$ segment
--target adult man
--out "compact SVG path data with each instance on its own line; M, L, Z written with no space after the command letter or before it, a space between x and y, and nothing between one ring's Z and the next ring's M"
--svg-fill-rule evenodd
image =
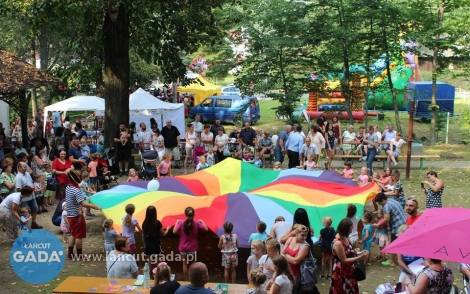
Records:
M87 134L85 130L83 130L82 124L81 122L77 122L75 128L76 134L79 140L81 140L82 137L87 137Z
M87 146L88 146L90 150L90 154L95 154L97 151L97 146L95 143L94 145L91 137L87 137L86 143L87 141Z
M22 187L27 186L31 187L35 191L31 195L27 197L22 199L22 207L29 207L31 212L32 220L31 229L42 229L42 227L36 223L36 218L38 211L38 206L36 200L35 192L38 192L37 188L34 187L33 182L31 176L27 170L27 164L24 162L19 162L17 166L18 172L15 179L15 187L18 192L20 192Z
M275 218L275 224L271 227L270 236L280 242L281 238L287 233L291 231L292 231L292 223L286 222L284 218L285 217L279 216ZM281 244L280 244L281 248L285 245Z
M397 133L396 132L393 128L394 128L393 124L389 124L382 134L382 140L385 142L389 142L395 139ZM390 144L383 144L382 150L383 149L386 153L390 148Z
M314 159L315 162L318 155L318 150L316 146L316 145L311 143L311 139L310 137L306 137L305 140L305 144L303 144L300 154L301 158L301 164L299 165L303 165L303 164L306 159L308 154L314 154L315 158Z
M275 157L274 162L279 162L283 163L285 154L285 142L287 141L288 137L292 130L292 126L288 125L286 125L284 130L280 132L280 133L276 142L276 145L274 149L274 153Z
M302 148L303 142L303 138L301 135L302 128L299 124L295 128L294 132L290 134L289 135L285 144L285 150L286 150L289 161L288 168L292 168L296 167L300 165L300 152Z
M212 125L210 130L213 135L214 141L215 139L215 138L218 134L218 130L219 126L221 129L222 127L223 133L225 133L225 129L224 128L221 124L221 123L220 119L216 119L214 125Z
M213 294L214 292L210 290L205 288L204 286L209 280L209 275L207 267L204 263L200 262L196 262L191 264L189 268L189 278L190 284L179 287L175 294Z
M367 166L371 177L373 174L373 162L376 156L377 152L378 141L379 141L374 131L374 127L369 125L368 129L368 133L363 141L364 144L367 144L367 157L366 155Z
M118 132L117 130L114 137L114 141L116 144L116 160L118 164L120 172L120 176L123 176L124 174L128 174L128 167L132 149L132 145L129 132L126 133L127 142L123 145L121 141L121 133L125 134L124 133L126 129L126 125L123 123L121 123Z
M244 148L249 147L253 147L257 145L258 143L257 135L255 130L250 126L250 122L245 122L245 127L241 130L239 134L240 142L242 146L242 155L243 153Z
M175 162L174 168L180 168L178 164L180 160L180 154L179 150L180 140L180 133L178 129L174 126L172 124L170 119L166 119L166 127L162 127L161 134L164 138L164 145L166 149L166 153L171 153Z
M146 129L146 124L142 122L141 124L140 122L140 129L137 134L138 139L139 143L139 147L144 150L150 150L150 143L152 139L152 133Z
M58 134L58 128L62 127L60 112L57 109L52 115L52 122L54 131L54 135Z
M386 195L382 193L378 193L375 198L375 201L382 206L384 218L383 222L380 225L376 224L373 225L374 228L383 228L390 224L391 230L391 243L397 238L396 234L399 227L406 223L406 215L402 207L398 202L393 199L389 199ZM396 254L390 254L390 260L382 262L383 265L388 265L393 266L395 263Z
M405 198L403 186L400 179L400 173L398 170L394 170L391 174L391 176L394 182L394 189L391 191L384 191L384 194L395 200L399 202L403 209L405 205Z
M82 167L86 165L86 159L79 159L83 156L82 155L79 145L79 140L77 136L72 137L72 144L69 148L67 152L69 158L73 165L75 170L80 171Z
M405 210L408 215L407 217L406 224L406 225L410 226L419 218L421 214L418 213L418 203L416 199L414 198L409 198L406 202L405 206Z
M200 120L201 120L201 117L198 113L195 117L195 121L190 124L193 124L194 126L194 131L198 134L196 135L200 136L203 130L203 125Z
M36 117L35 115L36 129L38 129L43 130L44 122L43 113L43 109L38 109L37 112Z

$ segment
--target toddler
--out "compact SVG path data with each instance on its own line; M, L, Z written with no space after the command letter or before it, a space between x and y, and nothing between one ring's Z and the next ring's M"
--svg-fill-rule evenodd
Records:
M373 239L372 236L373 228L371 223L372 221L372 215L368 212L363 215L362 219L364 226L362 232L362 240L358 242L363 245L363 250L368 250L366 251L370 252ZM364 261L365 265L370 265L369 260L369 255L367 255Z
M87 171L83 171L81 175L82 180L79 186L83 197L87 200L89 201L90 197L96 193L95 191L89 188L89 184L88 183L89 179L89 175ZM89 220L96 216L95 215L91 213L91 212L90 208L86 208L86 212L85 219Z
M251 276L250 274L252 269L256 269L259 267L259 263L260 259L264 253L264 243L260 240L256 240L252 242L251 243L251 255L247 260L247 277L250 285L251 284L252 284Z
M353 179L354 177L354 170L350 167L352 166L351 162L345 162L344 164L344 168L342 172L336 171L345 178Z
M135 211L135 206L132 204L128 204L125 208L126 215L122 218L123 223L122 224L122 231L123 229L122 235L128 238L130 243L130 252L131 254L136 250L135 231L136 227L139 233L143 232L139 224L137 219L133 217L133 215Z
M373 236L373 243L378 245L380 249L380 252L388 245L388 231L387 226L381 226L384 220L384 217L382 209L378 209L378 219L377 223L372 226L375 228L375 232ZM385 253L379 253L381 254L380 255L376 257L379 262L385 262L386 260Z
M63 232L63 241L64 243L68 243L68 236L70 232L70 228L67 216L67 210L66 203L65 200L62 204L62 210L60 227L62 232Z
M253 156L251 152L250 148L246 147L248 148L245 148L243 157L243 161L248 162L252 162L253 160Z
M238 239L236 234L232 234L233 228L233 224L230 222L225 222L223 226L224 230L224 234L220 236L218 247L222 253L222 265L224 268L224 275L225 283L229 283L229 278L231 278L231 282L234 283L236 282L236 268L238 264L238 250L239 244Z
M104 146L103 141L99 140L98 143L97 147L97 151L100 155L102 158L104 154Z
M113 228L113 220L111 219L105 219L102 227L104 239L104 252L107 254L113 250L115 250L115 240L118 235L119 237L119 235Z
M309 171L312 171L317 169L317 165L315 161L314 160L314 155L310 153L307 156L307 161L305 161L303 166L298 166L298 168L302 168Z
M248 241L250 244L254 241L257 240L266 241L267 237L267 235L265 232L267 226L265 222L261 221L259 221L256 226L256 228L257 232L251 234Z
M97 162L98 157L97 154L92 154L90 157L91 160L90 161L88 164L89 173L89 177L90 183L92 187L92 190L97 191L97 178L98 172L97 174L98 164L98 160Z
M280 167L282 166L281 162L277 161L279 162L275 162L274 165L273 170L279 171L283 169Z
M351 219L352 223L353 223L353 227L352 231L349 235L349 239L352 245L354 246L358 239L358 233L357 229L359 220L358 219L356 215L357 211L357 207L354 204L350 203L347 207L347 218Z
M206 163L206 157L204 155L199 157L199 162L196 167L196 171L199 171L204 169L210 166Z
M124 129L124 130L120 132L120 141L123 147L124 146L127 144L128 140L128 138L129 132L127 128Z
M323 223L324 228L320 230L320 234L319 241L321 241L322 260L321 279L328 279L328 280L332 277L328 274L332 272L333 261L332 244L335 237L335 230L331 227L332 223L332 218L327 216L323 218L322 225Z
M206 158L206 162L208 166L208 167L213 166L215 162L215 157L214 150L211 146L208 150L207 154L205 154Z
M267 240L266 245L267 254L263 255L259 260L259 267L263 272L267 278L266 282L262 286L262 290L266 290L267 286L269 288L272 282L271 280L274 274L275 270L273 262L273 258L279 255L281 250L280 243L274 238Z
M117 177L113 176L111 172L110 172L108 167L107 166L103 166L103 176L105 180L105 181L109 182L113 181L117 181Z
M172 176L171 158L171 154L165 154L162 161L159 164L157 168L157 176L158 178L163 177Z
M19 228L21 232L22 233L30 230L30 224L29 224L32 219L32 218L27 207L22 207L20 211L20 215Z
M33 175L33 180L34 192L36 196L36 199L39 210L38 211L38 215L42 212L48 212L48 211L45 207L44 202L44 198L45 188L43 185L43 180L42 176L38 175Z
M368 184L370 177L369 179L368 172L368 168L366 167L362 167L361 169L361 173L358 178L359 179L354 180L355 182L359 182L359 186L364 186Z
M79 147L81 152L81 155L80 159L86 159L88 162L90 154L90 149L88 145L86 143L86 137L82 137L80 141Z
M254 287L247 290L246 290L245 294L265 294L267 293L265 289L262 289L262 285L266 282L266 276L261 269L252 269L250 273L251 280Z
M259 154L256 154L255 157L254 161L253 159L253 164L256 166L261 168L262 166L262 160L260 158Z
M137 173L135 169L133 168L132 167L129 171L129 176L126 182L134 182L139 181L139 178Z
M49 190L46 188L48 187L47 184L49 181L56 181L56 180L53 176L50 164L46 169L45 173L45 177L46 189L44 193L44 205L46 205L53 206L54 204L52 199L55 195L55 191Z

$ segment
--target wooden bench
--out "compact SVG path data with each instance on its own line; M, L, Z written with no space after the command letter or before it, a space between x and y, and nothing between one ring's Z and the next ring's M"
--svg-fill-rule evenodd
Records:
M424 169L424 159L428 158L440 158L440 155L411 155L411 159L419 159L420 161L420 170ZM335 155L334 159L335 158L348 159L359 159L363 157L360 155ZM383 168L385 169L387 163L386 160L388 156L386 155L378 155L374 158L377 159L384 159L383 162ZM397 158L401 160L406 160L407 156L405 155L401 155Z

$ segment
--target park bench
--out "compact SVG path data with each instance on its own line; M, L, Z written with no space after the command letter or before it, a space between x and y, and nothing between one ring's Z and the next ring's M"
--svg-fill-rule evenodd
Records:
M427 155L421 154L423 155L411 155L411 159L419 159L420 163L420 170L424 169L424 159L435 158L440 158L440 155ZM335 155L335 158L346 159L359 159L363 157L360 155ZM385 170L386 164L387 155L378 155L374 158L379 159L383 159L383 167ZM406 160L407 156L405 155L401 155L397 158L400 160Z

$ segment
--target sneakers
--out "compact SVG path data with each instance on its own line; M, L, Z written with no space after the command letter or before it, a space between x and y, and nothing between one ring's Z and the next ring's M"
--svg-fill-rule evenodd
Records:
M392 263L390 263L387 259L385 262L384 260L381 264L385 266L392 266L392 267L396 265Z
M366 161L367 160L367 156L363 156L362 159L364 161Z
M119 177L122 177L124 175L123 171L120 171L119 173Z
M43 227L39 225L35 222L34 221L31 225L31 229L42 229Z
M87 215L86 217L85 215L85 220L91 220L94 218L92 217Z

